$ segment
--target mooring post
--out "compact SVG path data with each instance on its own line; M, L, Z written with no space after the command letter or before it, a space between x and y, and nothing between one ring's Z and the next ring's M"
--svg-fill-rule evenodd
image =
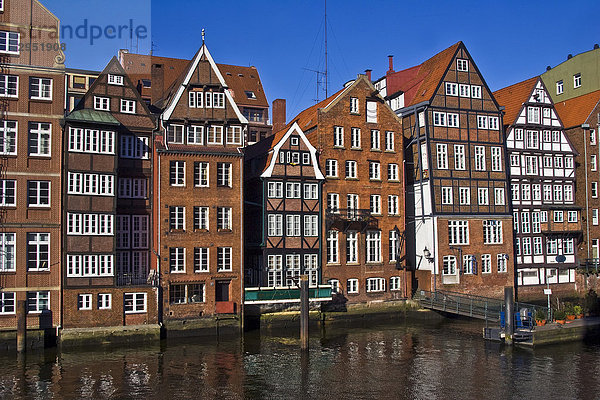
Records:
M508 344L512 344L514 329L514 310L513 287L504 287L505 314L505 342Z
M303 350L308 350L309 328L308 330L309 318L309 292L308 275L302 275L300 279L300 299L301 305L300 326L301 348Z
M17 351L20 353L25 352L26 348L26 340L27 320L26 322L27 314L27 306L25 300L18 300L17 303Z

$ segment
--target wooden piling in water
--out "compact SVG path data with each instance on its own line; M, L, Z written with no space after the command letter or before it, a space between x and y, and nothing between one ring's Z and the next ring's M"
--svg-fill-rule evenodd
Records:
M300 298L301 306L300 325L301 350L308 350L309 345L308 343L309 333L308 329L309 319L309 284L307 275L302 275L300 281Z
M20 353L25 352L26 348L26 344L27 316L27 306L25 300L18 300L17 303L17 351Z

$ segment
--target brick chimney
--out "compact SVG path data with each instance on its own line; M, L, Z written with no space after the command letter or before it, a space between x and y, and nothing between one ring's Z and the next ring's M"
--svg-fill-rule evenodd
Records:
M151 103L154 104L160 99L162 98L164 90L164 66L161 64L152 64L151 69Z
M367 69L366 68L365 73L369 81L372 81L371 75L372 71L371 69Z
M389 61L389 71L388 69L387 73L391 73L395 72L393 66L393 55L389 55L388 57Z
M286 99L275 99L272 104L273 133L279 132L281 130L286 126Z

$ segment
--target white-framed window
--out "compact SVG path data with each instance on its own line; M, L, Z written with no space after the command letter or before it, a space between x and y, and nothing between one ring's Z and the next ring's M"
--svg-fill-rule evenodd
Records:
M28 313L40 313L45 310L50 310L50 291L32 291L27 293L27 303Z
M196 125L191 125L187 127L187 144L198 145L202 145L204 141L204 126ZM229 141L230 128L234 128L229 126L228 131L228 139Z
M381 196L379 195L370 195L370 210L371 214L375 214L377 215L381 214Z
M145 199L147 196L147 182L145 178L119 178L118 183L118 198L132 198Z
M485 147L483 146L475 146L475 170L481 171L485 171L486 169L485 151Z
M573 186L569 184L567 184L563 186L564 201L567 202L573 202Z
M282 274L283 266L283 255L269 255L268 258L267 270L268 274L268 287L279 287L283 286L283 272Z
M542 242L542 238L540 237L534 237L533 240L533 254L536 255L542 255L543 253Z
M182 125L170 124L167 128L167 143L183 144L184 142L184 126Z
M0 272L6 272L15 271L16 244L16 233L0 233Z
M0 74L0 96L5 97L18 97L18 76L14 75ZM0 30L0 35L2 33ZM1 44L1 37L0 42Z
M540 213L539 211L535 211L531 213L532 231L534 233L539 233L541 232Z
M344 163L346 168L345 175L346 179L356 179L357 177L357 162L352 160L348 160Z
M359 293L359 283L358 279L352 278L351 278L347 280L347 293L350 294L355 294Z
M521 214L521 229L522 233L530 233L530 215L528 211L523 211Z
M440 169L448 169L448 159L447 144L438 144L436 145L437 155L437 168Z
M457 70L459 71L468 72L468 60L464 59L457 58Z
M110 98L106 97L96 96L94 96L94 109L98 110L109 111L110 111Z
M489 192L488 188L478 188L478 204L481 205L489 205Z
M367 231L366 236L366 259L367 263L378 263L382 261L381 256L381 231Z
M286 182L286 198L301 198L301 183L297 182Z
M358 263L358 233L354 231L349 231L346 235L346 263Z
M373 101L367 101L366 104L366 122L369 123L377 123L377 102Z
M446 126L446 113L440 112L435 112L434 110L433 114L433 118L434 126Z
M577 211L569 210L568 213L568 222L571 223L576 223L578 220L578 215Z
M554 222L557 223L563 223L564 221L564 214L562 210L560 211L554 211Z
M399 215L399 199L398 195L388 195L388 215Z
M209 207L203 206L194 206L193 213L194 211L194 230L209 230Z
M371 130L371 150L380 150L380 131L378 130Z
M471 97L480 99L482 96L482 90L480 85L471 85Z
M511 167L516 167L520 166L520 155L518 154L511 154L510 157L510 163Z
M359 195L357 194L347 194L347 207L349 215L350 216L354 216L357 209L358 210L359 208Z
M355 97L351 97L350 102L350 113L357 114L359 113L359 99Z
M111 309L112 307L112 294L108 293L99 293L98 296L98 309L102 310Z
M141 159L148 159L149 149L149 138L140 136L122 134L120 137L120 158Z
M492 130L499 130L499 118L497 117L490 116L488 119L488 128Z
M217 247L217 272L232 271L232 247Z
M518 128L514 130L514 139L518 141L523 140L523 129L519 128Z
M502 171L502 163L501 148L499 147L492 147L491 150L491 167L492 171Z
M169 250L169 264L171 273L185 273L185 266L186 252L184 247L171 247Z
M92 294L79 294L78 297L78 310L91 310L92 308Z
M369 161L369 176L370 180L380 180L381 178L381 172L380 163L377 161Z
M268 220L268 236L283 236L283 216L280 214L269 214L267 218Z
M590 144L592 145L596 145L596 131L593 129L591 129L590 132Z
M51 155L51 123L31 122L29 124L28 147L28 154L31 156L42 156L46 157ZM6 123L10 121L2 121ZM6 138L4 143L6 144ZM4 130L6 133L6 128Z
M50 233L27 233L27 267L28 271L44 271L50 269Z
M400 240L398 232L396 230L393 230L389 231L388 251L389 263L396 262L399 254L400 249L399 244L399 240Z
M443 275L456 275L457 269L457 261L455 256L451 255L445 255L447 256L443 256L443 267L442 271Z
M30 88L29 86L29 94L31 99L40 100L52 100L52 79L49 78L31 77L29 79Z
M527 122L530 123L539 124L540 122L540 107L528 106L527 109Z
M386 280L383 278L375 277L377 278L367 278L366 283L366 291L369 292L384 292L386 289Z
M213 125L212 125L208 127L208 135L207 143L210 145L222 145L223 143L223 126Z
M572 238L566 238L564 239L563 240L563 253L566 254L574 254L574 239Z
M327 234L326 242L327 246L327 263L331 264L335 263L335 264L339 263L339 244L338 240L339 232L334 230L330 230Z
M195 247L194 250L194 272L196 273L205 272L209 272L209 247Z
M521 199L524 201L530 201L531 199L531 188L530 184L522 184L521 187Z
M466 169L465 158L465 146L463 145L454 145L454 168L457 170L464 170Z
M491 273L492 269L491 254L484 254L480 257L482 257L482 273Z
M385 150L388 151L393 151L395 150L394 137L394 132L392 131L386 131L385 134Z
M547 238L546 240L547 254L553 255L558 253L557 239L556 238Z
M398 164L393 163L389 163L391 164L388 164L388 180L391 181L398 181L399 179L399 168Z
M574 88L578 88L581 87L581 73L578 73L573 75L573 86Z
M459 84L459 96L468 98L472 95L470 95L470 90L471 86L467 84Z
M114 233L113 219L114 221L113 214L99 214L73 213L69 212L67 215L67 235L89 235L112 236Z
M597 226L599 223L599 209L592 209L592 225L593 225Z
M136 101L134 100L125 99L121 99L120 104L120 111L123 113L135 114L136 110Z
M474 274L476 271L476 257L473 255L464 255L463 258L463 273L466 274Z
M212 101L212 107L215 108L225 108L225 104L224 97L225 97L224 93L217 92L213 92Z
M455 113L447 113L447 126L449 127L453 127L458 128L459 126L459 114Z
M326 177L338 177L338 164L337 160L333 159L327 159L326 162L326 169L325 167L326 173Z
M351 130L351 148L356 149L360 149L361 147L361 130L360 128L352 127Z
M304 268L305 272L309 277L309 286L314 287L319 284L318 275L319 277L319 273L318 254L304 254Z
M185 207L181 206L169 206L169 226L170 230L185 230Z
M337 193L328 193L327 196L327 208L330 212L334 213L338 213L339 211L339 194Z
M8 180L2 179L0 182L0 206L16 206L16 180Z
M301 220L301 216L299 215L286 215L286 236L290 237L299 236L300 236L301 230L301 226L300 222Z
M115 131L104 131L89 129L84 129L69 127L69 151L72 152L95 153L104 154L115 154Z
M318 215L305 215L304 218L304 236L318 236L318 230L319 226L318 221Z
M556 94L558 95L563 93L564 91L564 84L562 80L556 82Z
M286 254L286 286L291 286L296 285L300 276L300 254Z
M468 221L464 220L452 220L448 222L448 226L449 234L448 232L449 240L449 244L454 245L465 245L469 244L469 226Z
M539 184L535 184L533 185L532 186L532 194L533 192L532 199L535 201L540 201L542 197L541 196L541 185Z
M478 128L481 129L488 129L488 117L486 116L478 115L477 118Z
M502 221L496 220L484 220L483 223L484 240L484 244L500 244L503 242Z
M9 54L19 54L20 34L19 32L0 31L0 53Z
M204 92L200 91L190 91L188 97L189 95L189 104L188 104L190 108L202 108L203 104Z
M598 196L598 182L591 182L591 195L593 198L597 198Z
M108 74L108 84L115 85L123 85L123 76L121 75Z
M170 161L170 186L185 186L185 161Z
M241 126L229 126L227 127L226 136L226 143L228 144L241 145L242 143L242 130Z
M0 294L0 315L15 314L16 310L16 299L15 292L10 292L2 291Z
M304 199L311 200L315 200L319 198L318 184L314 183L305 183L303 187L304 189Z
M445 82L445 94L451 96L458 96L458 85L457 83L449 82Z
M494 193L495 205L505 205L505 192L504 188L494 188Z
M125 314L142 313L146 312L147 308L147 293L124 293L124 308Z
M459 187L459 201L460 205L470 205L470 188L461 187L460 189Z
M447 205L453 204L453 192L452 187L442 187L441 194L441 200L442 204Z
M340 283L338 279L330 279L326 282L331 286L331 289L332 293L339 293L340 291Z
M209 187L209 162L194 162L194 186L199 187Z
M17 141L17 121L2 120L0 123L0 154L9 155L17 155L17 149L16 145Z
M50 181L27 181L28 207L50 207Z
M217 230L232 230L232 207L217 207Z
M267 193L268 198L283 198L283 182L268 182L268 186Z

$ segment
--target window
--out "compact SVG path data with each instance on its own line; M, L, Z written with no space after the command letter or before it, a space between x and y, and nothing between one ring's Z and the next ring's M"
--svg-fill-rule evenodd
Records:
M226 140L227 144L234 144L241 145L242 143L242 128L239 126L228 126L227 129Z
M217 247L217 272L228 271L232 270L232 247Z
M30 84L29 91L31 99L35 99L52 100L52 79L46 78L30 77Z
M598 225L599 223L599 210L597 209L592 209L592 224L594 225Z
M550 185L544 185L543 188L543 196L544 202L552 202L552 186Z
M540 122L540 109L541 108L537 107L528 106L527 109L527 122L530 123L539 124Z
M564 91L564 85L562 80L556 82L556 94L558 95L563 93Z
M332 293L339 293L340 291L340 283L338 279L332 279L328 280L328 284L332 287L331 288Z
M449 205L453 203L452 187L442 187L441 193L442 199L442 204L447 205Z
M523 140L523 129L518 128L520 129L514 129L514 139L519 141L522 140Z
M466 274L475 274L476 272L476 259L474 255L464 255L463 258L463 273Z
M301 198L301 183L295 182L287 182L286 185L286 198Z
M530 201L531 199L531 186L528 184L522 184L521 187L521 197L523 201Z
M350 294L355 294L359 293L359 290L358 279L357 279L352 278L347 280L347 293Z
M338 165L337 160L331 159L327 159L326 162L326 177L338 177Z
M563 253L566 254L574 254L574 240L573 238L563 239Z
M468 221L464 220L452 220L448 222L449 234L449 244L454 245L465 245L469 244L469 234Z
M525 211L524 210L521 214L522 232L523 233L530 233L530 216L529 212Z
M533 195L532 197L534 201L541 201L541 185L539 184L535 184L533 185L532 186L532 191Z
M344 128L340 126L334 126L334 147L343 147L344 145Z
M327 240L326 238L327 246L327 263L339 263L338 239L339 232L332 230L327 233Z
M306 152L303 152L302 155L302 163L305 165L310 165L311 163L311 158L310 153Z
M576 223L578 220L578 215L577 211L568 211L568 222L571 223Z
M454 127L458 128L459 126L459 115L455 113L448 113L447 116L447 126L450 127Z
M399 169L398 164L390 163L392 164L388 164L388 180L391 181L398 181L399 179Z
M283 278L282 271L283 255L268 255L268 263L267 267L268 275L268 287L279 287L283 286Z
M571 185L564 185L563 187L564 201L567 202L573 202L573 186Z
M366 261L371 263L376 262L381 262L381 231L368 231L366 235Z
M482 273L491 273L491 255L489 254L484 254L480 257L482 257Z
M491 150L491 155L492 171L502 171L502 165L501 148L499 147L492 147Z
M346 263L358 263L358 232L348 232L346 235Z
M7 314L15 314L16 308L15 292L8 292L2 291L4 292L0 292L0 314L4 315Z
M395 146L394 143L394 132L392 131L386 131L385 136L385 150L388 151L394 151Z
M578 73L574 75L573 76L573 87L575 88L579 88L581 85L581 75L582 74Z
M380 180L381 178L380 163L375 161L370 161L369 164L369 176L370 180Z
M443 269L442 271L443 275L456 275L457 269L457 261L455 256L444 256L443 259Z
M396 230L393 230L389 231L389 248L388 246L389 254L389 259L390 263L392 262L396 262L398 257L400 254L400 239L397 231Z
M465 188L461 187L460 189L459 187L459 199L460 205L470 205L470 188Z
M147 298L147 293L124 293L124 309L126 314L137 313L142 313L146 312Z
M574 158L572 157L567 156L566 158L565 156L565 168L570 169L574 168Z
M143 159L148 159L149 147L148 145L149 141L149 137L140 137L133 135L120 135L121 139L120 148L120 158Z
M481 86L477 85L471 85L471 97L480 99L481 97Z
M50 181L28 181L28 207L50 207Z
M0 233L0 271L3 272L11 271L15 271L16 241L15 236L16 238L16 233Z
M121 113L126 113L135 114L136 110L136 102L133 100L121 99L120 108Z
M300 215L286 215L286 236L292 237L296 236L300 236L300 230L301 232L300 225Z
M592 182L591 185L591 195L593 198L597 198L598 196L598 183L596 182Z
M209 207L203 207L195 206L193 211L194 213L194 230L209 230Z
M300 272L300 254L286 254L286 286L295 286L299 282Z
M232 187L232 163L217 163L217 187Z
M377 102L373 101L367 101L366 106L366 122L369 123L377 123Z
M185 186L185 161L170 161L170 186Z
M209 92L205 93L206 97L205 106L207 108L220 108L225 108L224 95L224 93L214 92Z
M557 243L557 239L555 238L552 239L548 238L546 240L547 253L552 255L557 254L558 250Z
M27 303L28 313L40 313L45 310L50 310L50 291L35 291L33 292L27 292Z
M499 118L490 116L488 120L488 128L492 130L499 130Z
M232 208L228 207L217 207L217 230L232 230Z
M446 113L438 112L433 112L433 116L434 126L446 126Z
M456 170L465 170L465 149L464 145L454 145L454 166Z
M123 85L123 76L119 75L108 74L108 84L115 85Z
M541 255L543 254L542 245L542 238L540 237L534 237L533 240L533 254L536 255Z
M366 291L369 292L383 292L386 290L385 285L386 282L384 278L367 278L366 283Z
M27 267L29 271L36 271L49 270L50 266L50 233L27 233Z
M396 195L388 195L388 214L391 215L399 215L399 197Z
M554 211L554 222L557 223L563 223L564 221L564 215L563 211Z
M169 226L171 230L185 230L185 207L179 206L169 206L170 211Z
M346 179L356 179L357 177L357 163L356 161L352 161L348 160L350 161L346 161L346 176L345 174Z
M355 127L351 128L351 148L356 149L360 149L361 147L361 132L360 128L353 128Z
M283 236L283 216L279 214L269 214L268 217L268 236Z
M485 171L486 169L485 152L485 147L481 146L475 146L475 170L481 171Z
M202 108L203 106L203 101L204 93L199 91L190 91L188 94L188 106L191 108Z
M97 96L94 96L94 109L98 110L109 111L110 109L110 98Z
M359 99L354 97L351 97L350 102L350 113L357 114L359 113Z
M457 70L459 71L468 72L468 60L464 59L457 58Z
M30 122L29 125L28 152L30 156L50 156L50 146L51 124L45 123ZM4 143L8 142L5 135ZM6 126L3 131L6 132ZM2 121L5 123L10 121Z
M109 154L115 154L115 132L111 131L103 131L88 129L71 128L69 131L69 151L74 152Z
M0 31L0 53L19 54L19 46L20 34L16 32Z
M335 193L328 193L327 196L327 207L328 211L334 213L338 213L339 211L339 194Z
M351 217L355 216L356 210L360 209L359 208L359 198L358 194L347 194L347 207L349 216Z
M185 248L181 247L173 247L169 249L169 257L170 273L181 273L185 272Z
M2 120L0 123L0 154L12 155L16 155L17 153L16 143L17 139L17 121L12 121Z
M16 206L16 180L0 180L0 206Z
M505 193L504 188L494 188L494 193L495 205L505 205Z
M146 178L119 178L118 185L118 198L138 198L145 199L147 195L146 182Z
M488 129L488 117L486 116L482 116L478 115L477 118L478 128L481 129Z
M377 214L377 215L381 214L381 196L379 195L370 195L370 210L371 214Z
M318 221L318 215L305 215L304 218L304 236L318 236L318 230L319 226Z
M197 187L209 187L209 163L205 162L194 162L194 185Z
M448 162L447 145L445 144L438 144L436 145L437 153L437 165L438 169L448 169Z
M313 184L305 183L304 186L304 199L311 200L315 200L319 198L318 184Z
M18 76L12 75L0 74L0 96L5 97L18 97ZM0 30L0 48L1 46L1 36L2 32Z
M184 142L184 129L183 125L169 125L167 128L167 142L170 143L183 144Z
M459 96L469 98L470 96L470 85L466 84L459 84Z
M500 244L503 242L502 221L496 220L487 220L483 222L484 244Z
M79 294L78 297L78 309L81 310L91 310L92 308L92 294Z
M371 149L374 150L380 150L380 131L378 130L371 130Z
M209 248L203 247L195 247L194 250L194 272L198 273L201 272L209 272Z
M489 205L489 193L488 188L478 188L478 204L481 205Z
M445 82L445 94L451 96L458 96L458 84L456 83L449 82Z
M188 144L197 145L201 145L203 144L204 136L204 126L203 126L192 125L187 127L187 142ZM228 128L228 141L229 139L229 133L230 133Z
M591 145L595 145L596 143L596 131L593 129L591 129L590 132L590 143Z
M556 168L562 169L563 167L563 157L561 156L555 156L554 159L554 163Z

